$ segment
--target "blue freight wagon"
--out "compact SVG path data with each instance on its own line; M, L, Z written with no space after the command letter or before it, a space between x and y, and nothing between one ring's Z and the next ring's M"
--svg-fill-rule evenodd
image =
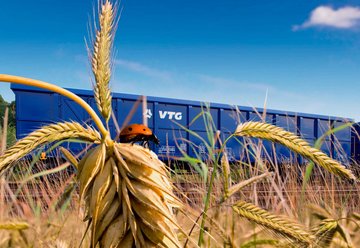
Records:
M197 138L181 128L177 123L188 128L207 140L207 130L202 117L193 121L202 111L204 104L200 102L157 97L147 97L147 108L146 115L148 119L148 125L160 140L160 145L151 148L164 160L172 157L181 156L180 148L191 156L206 154L205 145ZM60 121L76 121L82 123L92 124L89 120L89 116L81 107L71 100L56 93L32 87L15 84L11 84L11 88L15 94L16 100L16 135L18 139L22 138L39 127ZM312 144L327 131L331 128L340 126L354 120L330 116L290 112L267 109L265 121L297 134ZM221 138L223 140L233 133L239 123L251 120L256 121L261 121L259 114L263 115L264 109L241 106L232 106L224 104L210 103L210 112L217 130L220 130ZM345 164L349 164L355 152L355 137L350 126L332 135L327 136L321 148L324 152ZM115 117L120 126L129 114L135 103L139 99L138 95L118 93L113 93L112 106ZM282 161L295 158L302 162L304 161L295 155L286 148L278 144L275 145L268 141L263 141L263 156L275 156ZM231 138L227 144L227 152L230 160L247 159L254 159L244 147L243 139ZM91 90L68 89L83 99L96 110L96 104ZM134 113L131 119L130 123L142 123L142 110L141 105ZM71 145L70 149L76 153L82 149L83 144ZM111 120L109 124L112 136L116 135L115 123Z

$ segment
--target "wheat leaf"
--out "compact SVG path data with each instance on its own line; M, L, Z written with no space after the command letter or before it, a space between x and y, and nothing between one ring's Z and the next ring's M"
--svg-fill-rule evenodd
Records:
M337 227L337 231L346 243L348 246L349 247L353 247L352 241L349 231L344 227L338 223Z

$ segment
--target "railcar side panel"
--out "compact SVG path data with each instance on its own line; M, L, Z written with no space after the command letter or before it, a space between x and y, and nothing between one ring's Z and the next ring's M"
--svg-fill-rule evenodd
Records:
M192 156L199 154L205 155L207 151L205 143L214 138L215 133L208 136L203 116L198 115L207 108L200 102L154 97L148 97L146 116L149 126L160 140L160 145L150 147L164 160L170 158L182 156L182 150ZM300 136L313 145L315 141L332 128L340 127L349 121L341 118L289 112L267 109L264 121L262 117L265 110L261 109L254 110L248 107L234 107L223 104L210 104L210 113L215 127L213 131L220 130L220 135L222 142L234 132L238 124L247 121L263 121L274 124ZM45 125L59 121L75 121L92 125L88 114L76 103L60 95L48 91L20 85L11 85L16 97L16 114L17 138L21 138L38 128ZM279 160L285 162L296 159L301 163L306 161L281 145L257 139L246 139L239 137L233 137L228 140L226 147L229 159L233 161L238 160L255 161L255 151L250 150L251 144L262 143L260 153L262 158L272 158L276 155ZM357 161L360 157L360 146L359 138L352 132L351 127L347 127L342 130L330 135L326 136L321 148L328 155L348 164L352 155ZM113 113L119 128L123 125L128 116L132 114L129 123L142 123L143 118L141 101L136 109L134 106L140 96L114 93L112 103ZM71 89L97 111L96 103L91 91ZM116 123L111 119L109 125L112 137L116 137ZM69 147L73 152L77 152L84 148L84 144L76 144ZM191 130L191 132L184 131L177 123ZM203 140L196 137L190 133L195 131ZM217 142L215 148L219 148L221 143Z

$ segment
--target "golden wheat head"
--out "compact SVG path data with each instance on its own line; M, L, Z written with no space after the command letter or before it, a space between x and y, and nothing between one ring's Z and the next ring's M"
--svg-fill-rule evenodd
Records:
M1 229L6 230L22 230L27 229L29 228L29 224L26 222L8 222L4 223L0 223L0 231Z
M279 143L287 147L293 151L311 160L315 163L321 166L330 172L336 175L345 177L355 181L356 179L355 175L348 169L333 159L329 157L324 153L318 149L311 147L309 143L297 136L290 132L286 131L282 128L267 123L253 122L246 122L239 125L235 131L235 135L239 136L252 137L264 139Z
M298 224L288 219L274 215L273 215L265 210L260 208L255 205L242 201L240 201L233 205L232 209L242 217L245 218L251 222L256 223L267 228L268 229L273 231L277 234L292 239L290 240L296 241L304 245L309 245L313 243L313 236L302 227Z
M100 142L101 138L100 134L92 128L88 127L84 127L78 123L74 122L65 122L63 123L57 123L42 127L42 128L31 133L26 137L20 140L13 146L6 151L0 158L0 174L9 167L11 163L24 156L41 145L57 141L68 139L79 139L93 143Z
M180 247L175 230L179 228L172 213L172 207L180 205L172 191L172 186L169 180L165 166L154 153L138 145L120 144L115 143L111 149L102 144L91 150L78 164L80 187L80 195L85 203L85 214L84 219L91 221L91 242L93 248L99 243L101 248L106 247L148 247Z
M96 100L97 106L102 116L108 121L111 115L111 93L109 87L109 83L111 76L111 52L113 44L114 37L114 33L113 29L114 25L114 14L113 5L107 0L101 7L99 19L99 30L96 30L95 40L94 42L91 61L92 63L92 69L95 79L94 91L94 95Z

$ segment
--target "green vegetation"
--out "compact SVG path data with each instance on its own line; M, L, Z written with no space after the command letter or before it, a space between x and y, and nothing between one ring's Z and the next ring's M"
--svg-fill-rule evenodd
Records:
M4 117L6 108L8 108L8 116L7 135L7 147L8 147L12 145L16 142L16 135L15 116L15 100L10 103L6 102L0 94L0 126L1 134L0 136L2 136L2 130L4 129L3 124L4 126Z

